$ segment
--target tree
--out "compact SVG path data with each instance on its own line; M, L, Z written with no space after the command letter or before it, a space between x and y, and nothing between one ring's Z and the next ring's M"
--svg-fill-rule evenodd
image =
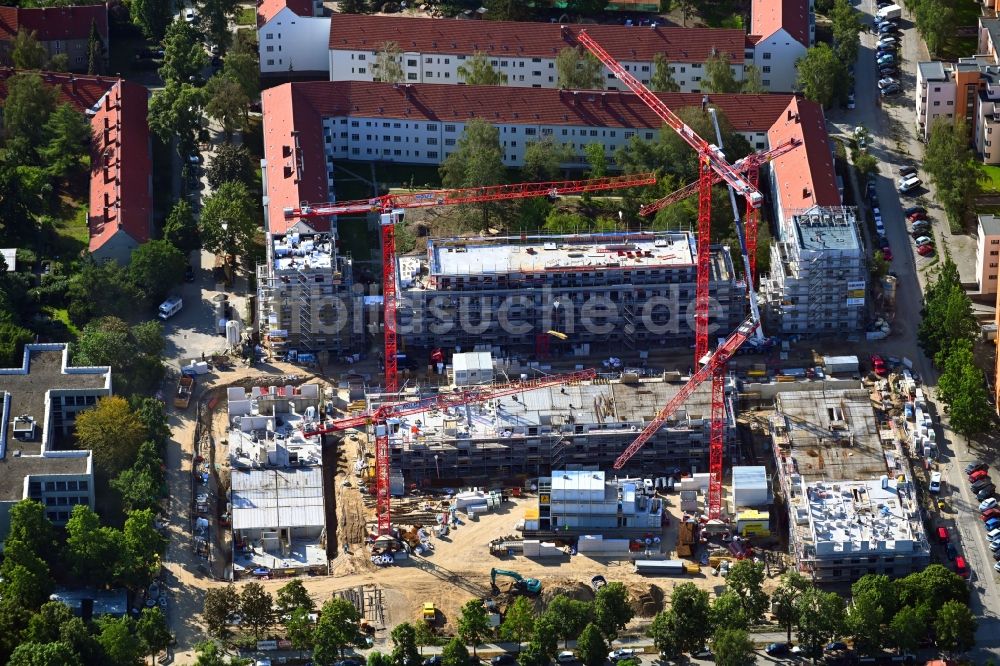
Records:
M250 628L256 640L260 640L260 636L274 624L274 602L272 597L259 583L251 582L246 585L240 595L240 603L239 607L243 625Z
M209 63L209 58L201 41L197 31L192 25L182 19L176 19L168 27L163 41L164 53L163 65L159 68L159 74L166 84L175 83L186 83L198 75Z
M237 81L223 74L218 74L210 79L205 89L207 100L205 111L208 116L218 121L222 125L227 138L235 131L245 127L250 99Z
M179 249L166 240L150 240L141 245L133 251L128 268L131 279L143 295L148 303L155 304L161 302L168 294L172 288L181 282L187 259Z
M744 666L755 662L755 646L747 631L720 627L716 629L712 637L711 645L715 658L715 662L721 666Z
M294 579L277 590L276 599L276 608L279 618L281 618L295 610L300 608L310 612L315 609L315 604L301 580Z
M568 0L566 8L568 12L574 12L589 17L604 11L608 4L609 0Z
M866 574L852 584L851 591L852 600L864 597L871 599L874 603L874 607L877 611L877 615L874 619L880 624L887 624L897 609L897 600L896 589L891 579L887 575Z
M921 322L918 327L918 340L927 355L943 364L945 357L939 358L939 354L950 349L960 341L970 341L974 339L978 327L972 313L971 302L962 287L957 268L951 259L947 258L940 266L933 280L928 283L925 291Z
M460 638L456 637L447 643L442 652L442 666L469 666L470 660L470 656L464 643Z
M43 505L36 500L26 499L13 504L9 510L9 528L4 543L18 541L25 545L29 551L40 557L53 557L51 552L55 544L55 531L45 512Z
M844 612L844 599L836 593L827 593L811 588L802 592L796 602L798 610L798 640L805 651L805 655L815 658L820 656L823 646L840 633L843 624Z
M251 156L245 145L237 146L225 143L218 146L215 153L212 157L206 172L208 183L214 189L218 189L223 183L233 181L242 183L248 187L252 186L254 182L254 168L251 162Z
M922 0L914 5L914 22L925 42L930 53L936 56L947 41L955 32L956 26L956 15L951 5L940 0Z
M486 15L487 19L499 21L524 21L530 19L530 13L523 0L484 0L484 5L488 11Z
M132 22L142 30L144 36L148 39L159 42L163 38L168 26L171 22L170 4L154 0L132 0L128 5Z
M381 44L377 52L374 67L375 80L388 83L402 83L404 80L404 74L401 63L402 53L398 43L394 41L388 41Z
M40 76L33 73L19 73L7 79L7 95L3 108L3 121L8 151L12 150L12 144L15 140L21 143L17 150L19 155L28 163L35 162L34 148L40 145L44 136L44 127L50 115L56 106L56 94L54 88L44 85Z
M368 3L364 0L341 0L339 3L339 12L346 14L363 14L369 11Z
M866 151L858 151L854 156L853 160L855 168L862 180L868 179L867 177L876 173L878 166L878 160L872 155Z
M248 99L252 100L258 98L260 93L259 66L258 58L252 53L230 51L225 58L222 74L238 83Z
M705 75L702 80L704 87L708 92L717 93L734 93L740 91L741 84L736 78L730 62L730 57L728 53L722 52L709 57L704 66Z
M66 643L60 642L39 643L35 642L25 642L18 645L7 662L8 666L83 666L80 658Z
M149 103L148 119L149 127L163 141L168 143L176 137L178 152L183 155L190 154L195 145L195 134L201 126L201 113L205 98L204 91L192 85L171 80L166 83L165 87L154 92Z
M392 666L393 662L390 656L380 652L377 650L373 650L368 655L366 662L366 666Z
M881 650L886 635L882 623L882 610L874 596L865 594L853 597L845 617L845 630L854 640L856 649L865 654L875 654Z
M165 539L155 528L154 512L150 509L131 511L127 517L122 532L122 549L118 552L119 566L119 578L133 589L148 586L154 579L161 566L160 554L165 548Z
M661 656L669 658L674 657L682 651L678 641L678 635L674 627L674 617L672 613L668 611L661 611L654 618L646 634L653 639L655 645Z
M201 13L206 25L205 29L206 35L213 45L218 46L221 51L225 52L232 40L232 34L230 30L230 22L235 16L238 5L238 0L201 0Z
M507 84L508 80L507 74L496 70L490 63L489 56L483 52L477 51L457 68L457 73L466 85L482 85L497 86Z
M314 634L314 643L313 660L321 666L330 666L342 657L343 648L352 643L358 635L361 617L355 606L345 599L337 597L330 600L324 604Z
M938 611L934 627L937 646L949 652L958 653L967 651L975 645L975 633L979 623L968 606L956 601L947 601Z
M895 614L890 622L887 642L893 645L900 653L913 652L918 648L920 640L926 633L927 626L920 613L914 607L908 606L901 609Z
M485 608L481 600L477 599L471 599L463 605L457 623L458 635L467 644L471 643L473 647L473 656L476 656L478 646L490 632L489 622Z
M69 72L69 56L65 53L57 53L50 58L45 68L50 71L59 72Z
M438 644L438 640L429 624L425 622L420 622L415 625L415 641L422 656L422 648L425 646L434 646Z
M25 70L40 70L45 69L48 59L47 50L37 41L37 31L29 31L22 27L20 27L11 44L11 59L16 69Z
M536 619L534 629L531 636L530 642L547 660L555 657L558 651L559 626L556 622L554 616L546 612L541 615Z
M660 92L678 92L680 87L673 77L673 70L665 54L659 52L654 55L653 62L653 73L650 80L650 87L653 91Z
M416 643L415 629L409 622L403 622L395 627L390 634L394 647L391 657L391 662L393 666L419 666L422 662Z
M140 445L147 435L143 425L131 410L126 400L116 395L99 399L95 407L78 414L75 426L75 433L81 448L93 451L94 462L99 467L110 472L116 472L134 460ZM90 345L107 344L108 351L126 348L126 344L115 344L111 339L100 339L95 335L81 335L79 343L83 350L77 352L85 359L98 352L90 349Z
M577 642L576 652L580 662L586 666L600 666L604 664L607 659L608 647L602 634L600 629L594 624L590 623L583 629Z
M797 60L798 85L807 99L814 101L825 107L831 106L834 101L845 97L847 93L847 66L827 44L820 42L814 47L808 49L805 56Z
M29 330L15 324L7 322L0 322L0 367L10 367L19 366L23 356L24 345L34 341L34 334Z
M860 14L854 9L848 0L836 0L830 14L834 44L834 50L843 62L852 63L856 61L860 44L860 33L863 29L859 18Z
M61 626L72 618L73 614L69 607L58 601L51 601L42 605L37 612L30 617L27 628L23 634L23 641L43 644L55 642L60 640Z
M106 659L104 663L110 666L133 666L142 656L142 646L138 637L132 633L132 620L128 617L114 618L107 616L102 616L97 623L99 628L98 641L103 649Z
M88 505L78 505L73 508L66 526L66 561L70 563L70 569L78 579L99 585L111 582L118 556L115 530L101 527L99 517Z
M764 571L764 563L747 560L741 560L731 567L730 572L726 579L726 588L739 596L744 615L751 624L759 623L768 607L768 595L763 591Z
M529 142L525 147L522 170L522 176L525 181L535 182L556 180L560 174L561 164L571 159L570 152L565 144L555 142L551 136L545 136L539 141Z
M540 646L534 643L529 643L524 650L519 652L517 660L519 666L547 666L550 662L550 658L545 654Z
M206 198L201 215L199 230L204 248L218 255L239 255L246 259L253 256L255 246L261 233L258 221L258 211L253 198L245 185L237 182L228 182L222 184L213 194Z
M506 172L503 162L503 153L501 148L498 129L482 119L474 118L467 122L463 134L458 140L456 149L446 157L439 168L444 187L449 188L473 187L498 184L502 181ZM488 225L489 217L499 209L496 203L483 203L478 205L484 226Z
M136 623L136 635L141 641L145 651L154 661L157 654L168 647L172 639L166 617L158 607L144 608L141 612L140 616Z
M957 601L967 605L970 591L966 581L954 572L939 564L932 564L923 569L896 581L897 596L900 607L910 605L920 610L920 606L926 606L933 613L949 601Z
M226 662L222 651L217 643L213 641L205 641L195 646L196 659L195 666L226 666ZM235 663L235 657L229 661L230 666Z
M763 94L768 92L767 88L763 83L761 71L755 64L749 64L744 66L744 76L741 88L741 92L745 94Z
M619 630L623 629L634 616L634 612L629 603L629 593L623 584L619 582L613 582L602 587L598 590L594 600L594 609L595 623L609 642L617 638Z
M525 596L519 596L508 607L504 615L500 630L500 634L503 639L517 641L519 654L521 651L521 645L525 639L529 637L535 626L535 615L533 606Z
M561 89L603 89L603 66L599 60L582 47L567 47L561 50L556 57L555 66L557 74L557 87Z
M669 625L673 633L673 644L679 652L693 652L703 648L711 632L709 597L707 591L699 589L694 583L687 582L676 586L672 592L669 614Z
M259 70L258 59L259 61L259 45L256 30L237 30L234 37L232 45L227 55L227 58L235 53L249 55Z
M796 602L800 594L811 587L810 583L797 571L791 570L783 574L781 583L772 596L772 608L777 622L786 628L787 634L787 641L791 643L791 634L792 628L798 621L798 609Z
M50 174L57 179L68 179L83 172L86 166L84 159L89 153L92 137L92 129L85 115L67 103L62 103L52 112L44 126L43 131L46 143L38 148L38 153L44 161Z
M748 629L750 625L749 619L744 611L740 597L731 590L726 590L713 601L711 607L711 625L715 627L724 627L732 629Z
M570 640L576 640L582 631L593 619L593 609L591 605L585 602L571 599L560 593L550 601L548 606L542 617L547 617L552 624L556 628L558 637L564 641L564 646Z
M174 205L164 223L163 231L164 239L173 245L186 255L200 246L198 227L190 203L184 199L179 199ZM230 144L223 144L217 149L219 150ZM208 171L211 173L211 166Z
M283 617L283 622L288 640L292 643L292 647L297 650L311 650L313 646L314 634L314 624L313 620L310 616L310 611L302 607L298 607L291 610L288 615Z
M233 583L223 587L206 589L204 602L203 617L209 635L221 640L229 635L229 625L232 617L240 611L240 598Z
M963 119L953 122L951 118L939 117L932 125L924 155L923 167L930 176L936 188L938 198L944 208L953 229L961 229L965 218L979 192L980 184L984 177L983 165L970 146L968 127Z
M975 365L971 356L956 352L949 356L940 379L947 381L949 397L948 406L950 426L958 433L968 437L986 431L992 423L991 415L981 407L988 403L990 399L981 370Z
M60 625L60 640L70 646L74 653L80 656L84 664L101 664L104 657L101 646L82 619L78 617L71 617Z

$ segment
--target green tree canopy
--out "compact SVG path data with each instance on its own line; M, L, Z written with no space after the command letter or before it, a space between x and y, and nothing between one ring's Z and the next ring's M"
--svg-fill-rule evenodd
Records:
M103 649L108 666L134 666L141 658L143 654L143 649L140 639L132 632L132 622L129 617L114 618L107 616L102 616L97 623L99 628L98 641Z
M222 73L227 77L237 82L249 100L257 99L260 93L259 64L257 57L252 53L236 51L230 51L225 58Z
M283 586L277 590L276 601L276 611L280 618L296 609L300 608L310 611L314 610L315 603L309 594L301 580L296 578Z
M401 62L402 58L402 52L398 43L394 41L387 41L380 45L376 54L376 58L373 68L373 74L378 75L375 80L388 83L402 83L404 79L404 75Z
M161 566L161 556L166 544L164 537L155 529L154 512L150 509L131 511L127 516L121 535L121 547L117 554L120 579L133 589L147 586L153 581Z
M458 635L464 642L473 646L473 657L477 652L477 648L490 633L490 628L486 610L481 600L477 599L471 599L463 605L457 623Z
M768 92L767 88L763 83L761 71L755 64L749 64L744 66L744 76L741 88L741 92L745 94L764 94Z
M245 145L224 144L218 146L210 161L206 174L209 184L213 189L217 189L227 182L241 182L249 188L254 184L254 168L251 162L251 156Z
M598 590L594 600L594 622L608 641L614 641L618 636L618 632L625 627L634 615L631 605L628 591L621 582L613 582L603 586Z
M56 109L56 94L54 88L44 85L40 76L34 73L19 73L7 79L7 95L3 108L3 126L6 138L6 148L15 155L7 155L31 164L37 160L34 150L41 145L45 136L45 127L50 115Z
M48 171L54 178L67 180L82 174L87 164L85 158L89 157L92 134L91 127L85 115L69 104L65 103L58 105L49 117L43 129L45 144L38 147L39 156L43 159Z
M442 652L442 666L469 666L470 662L470 656L464 643L460 638L456 637L446 644Z
M711 647L715 657L715 662L720 666L744 666L755 662L755 646L753 641L745 630L723 628L721 627L715 630L711 640Z
M664 645L673 645L676 650L683 652L694 652L704 647L711 632L709 597L707 591L700 589L693 583L687 582L677 586L672 590L668 625L673 634L671 638L664 641ZM654 641L658 640L654 635Z
M949 652L958 653L967 651L975 645L975 633L978 625L978 621L968 606L957 601L948 601L939 608L934 626L936 642L939 647Z
M17 646L7 663L10 666L83 666L79 656L65 643L59 641L47 643L25 642Z
M238 0L200 0L201 12L205 24L204 28L207 38L224 53L232 41L232 34L230 30L230 24L235 18L239 5Z
M0 368L19 367L23 359L24 345L34 341L35 335L29 330L10 322L0 322Z
M484 120L476 118L467 122L462 136L458 139L456 149L446 157L439 168L444 187L449 188L473 187L498 184L503 181L506 171L503 162L503 153L501 148L498 129ZM487 225L491 215L495 215L500 208L495 202L478 204L483 224Z
M543 615L556 629L558 637L565 642L577 639L584 628L593 621L593 608L591 604L581 601L571 599L563 594L559 594L551 600Z
M66 526L67 537L65 547L66 561L70 563L70 569L79 580L98 585L108 585L113 581L121 544L120 534L111 528L101 526L99 517L88 505L75 505Z
M159 71L161 77L168 86L171 82L181 84L188 83L192 77L197 77L200 73L209 63L209 59L196 28L182 19L176 19L168 27L163 41L164 51L164 59Z
M974 200L979 193L981 181L985 178L983 165L970 145L968 127L963 119L955 120L942 116L933 121L924 155L923 165L935 186L937 197L944 208L953 229L962 229L966 215L972 208Z
M590 622L582 631L577 642L576 652L579 659L584 666L602 666L607 659L608 650L608 646L600 629L594 624Z
M791 642L791 635L792 627L796 625L798 620L798 607L796 602L800 594L811 587L810 582L795 570L789 570L782 577L781 583L772 596L772 606L776 621L786 629L788 642Z
M258 243L261 234L258 209L247 187L240 182L228 182L223 184L205 200L200 219L200 233L204 248L218 255L238 255L244 257L245 261L255 256Z
M930 53L937 56L950 37L954 34L957 27L957 16L951 4L940 0L920 0L912 3L915 24L925 42ZM906 3L909 8L911 3Z
M186 254L200 247L200 238L194 213L189 202L183 198L175 202L171 211L164 223L163 231L164 239ZM211 173L211 165L208 172ZM213 185L213 189L219 186Z
M229 636L229 625L233 616L239 613L240 607L240 598L233 583L223 587L210 588L205 592L204 605L202 617L209 635L221 640Z
M220 123L227 137L231 137L233 132L245 128L248 116L248 108L251 100L246 94L239 82L223 73L219 73L212 77L208 82L205 88L207 99L205 106L205 113Z
M557 87L561 89L584 90L604 88L603 73L603 66L600 61L581 46L563 48L558 54L555 61L555 67L557 74Z
M852 63L856 61L860 44L860 33L862 29L859 12L857 12L848 0L835 0L830 16L836 54L845 62Z
M148 118L149 128L162 140L169 143L175 136L178 141L177 146L179 153L186 156L191 153L195 145L195 134L201 125L201 114L205 98L204 91L188 83L169 79L164 88L153 92L149 105Z
M655 646L661 655L665 657L672 658L679 654L682 650L678 640L678 636L674 626L674 615L669 611L661 611L654 618L647 632L648 636L653 639Z
M29 31L20 26L11 44L11 59L16 69L24 70L40 70L45 69L48 62L48 55L46 49L37 41L37 31Z
M501 637L505 640L512 640L518 642L518 652L520 653L521 645L531 634L535 625L535 612L531 603L525 596L518 596L508 607L504 615L500 630Z
M712 626L746 630L751 624L749 619L744 610L740 597L734 591L727 589L712 602L710 615Z
M130 277L149 305L159 304L170 292L172 288L181 283L187 259L179 249L166 240L149 240L133 250L128 268Z
M846 63L826 43L820 42L814 47L808 49L805 56L797 61L798 86L806 98L816 102L827 108L831 106L835 100L846 98L848 75Z
M393 666L418 666L422 663L416 642L416 634L413 625L407 622L403 622L395 627L392 631L390 636L394 646L391 658L391 662Z
M342 598L337 597L332 599L324 604L314 634L314 645L313 658L315 662L321 666L330 666L341 658L343 649L355 641L358 635L361 617L354 605Z
M523 180L530 182L536 182L557 180L560 174L562 162L568 162L571 158L571 152L567 145L555 142L549 134L538 141L529 142L525 147L522 170Z
M95 465L114 474L135 460L141 443L146 439L147 433L141 422L130 408L126 400L118 396L109 396L100 399L95 408L79 413L75 425L75 433L81 448L92 450ZM113 340L103 341L109 348L119 349L128 347ZM100 341L87 338L88 344L98 345Z
M798 639L807 656L815 658L820 656L824 645L840 633L843 627L845 606L843 598L835 593L829 593L810 588L801 593L796 602L798 609Z
M508 75L497 70L491 65L489 55L483 52L477 51L457 68L457 73L466 85L485 85L496 86L508 84Z
M726 579L726 589L732 591L739 597L742 609L748 621L752 624L759 623L768 607L768 595L763 591L764 571L764 563L750 560L741 560L731 567L729 574Z
M898 611L893 617L889 625L889 632L887 641L900 652L914 652L918 647L921 639L926 635L927 625L921 614L914 607L906 606Z
M706 91L714 93L732 93L739 92L742 84L737 80L731 64L729 53L722 52L711 55L704 65L704 75L702 82Z
M660 92L677 92L681 89L679 85L673 77L673 72L670 63L665 54L659 52L654 55L653 62L653 72L650 81L650 87L653 91Z
M166 3L155 0L131 0L128 6L133 24L139 27L146 38L157 42L162 40L171 21L170 6Z
M275 618L273 597L259 583L251 582L246 585L240 594L240 612L243 624L249 628L257 641L274 624Z
M136 634L142 643L144 651L153 658L161 651L165 650L170 644L172 636L165 616L158 606L153 608L144 608L141 612L140 616L135 625Z

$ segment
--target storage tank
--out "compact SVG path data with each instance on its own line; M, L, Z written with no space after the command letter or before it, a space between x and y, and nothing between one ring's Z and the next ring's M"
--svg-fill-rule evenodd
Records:
M225 330L227 345L231 347L234 347L239 344L241 338L242 326L238 320L231 320L226 323Z

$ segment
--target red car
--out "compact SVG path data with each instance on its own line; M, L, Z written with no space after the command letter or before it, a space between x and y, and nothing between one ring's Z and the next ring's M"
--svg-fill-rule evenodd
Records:
M872 355L871 358L873 369L876 375L881 376L885 376L887 373L887 368L884 361L880 356L876 355Z
M926 213L917 211L907 216L907 221L913 222L919 220L924 220L928 219Z
M988 470L977 470L968 476L970 483L974 483L978 481L983 478L988 476Z
M930 255L934 253L934 248L932 244L925 244L916 248L917 253L925 257Z
M1000 508L994 507L981 514L982 521L985 522L995 517L1000 517Z
M882 254L884 260L891 262L893 259L893 255L891 250L889 247L885 247L880 250Z

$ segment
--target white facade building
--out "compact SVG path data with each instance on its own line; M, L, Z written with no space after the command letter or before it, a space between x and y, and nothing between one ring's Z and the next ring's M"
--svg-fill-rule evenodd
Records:
M559 84L555 61L560 50L577 44L572 34L580 27L545 23L447 20L337 14L331 23L329 37L329 72L331 81L375 81L379 79L375 65L376 55L387 42L395 42L401 51L400 63L405 83L463 84L458 69L476 52L484 53L496 71L507 74L507 87L555 88ZM705 62L715 53L728 54L736 80L743 80L745 66L754 55L743 30L730 29L588 25L586 30L636 78L648 85L654 70L654 54L661 53L667 57L673 77L682 92L700 92ZM606 68L602 68L603 88L623 91L626 87Z
M797 89L797 62L815 42L815 23L812 0L753 0L751 10L750 41L752 45L752 62L760 70L762 83L768 90L789 92Z
M258 29L259 59L262 76L325 76L328 69L327 53L320 47L329 34L331 17L299 16L288 6L282 8Z
M955 64L936 61L918 63L915 108L916 106L916 121L922 138L925 142L929 137L930 130L937 118L942 116L950 118L954 117L955 109L956 85L950 73Z

